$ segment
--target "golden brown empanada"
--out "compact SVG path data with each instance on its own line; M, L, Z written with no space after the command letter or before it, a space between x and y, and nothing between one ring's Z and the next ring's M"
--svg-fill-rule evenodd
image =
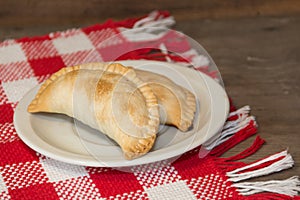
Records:
M94 128L99 130L117 142L122 149L126 158L131 159L142 155L148 152L152 147L155 141L159 123L159 111L157 99L148 85L143 83L136 75L135 71L131 68L125 67L119 64L90 63L88 64L64 68L54 74L46 81L41 86L36 96L28 107L28 112L34 113L37 112L44 112L61 113L73 117Z
M162 75L147 71L135 69L137 76L144 82L148 84L152 89L158 100L160 107L160 115L161 119L160 121L166 124L173 125L182 131L187 131L192 125L196 109L196 100L194 95L188 90L178 85L168 78Z

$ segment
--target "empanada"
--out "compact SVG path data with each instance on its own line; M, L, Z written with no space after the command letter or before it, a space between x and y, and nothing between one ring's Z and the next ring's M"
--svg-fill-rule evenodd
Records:
M46 81L41 86L36 96L28 107L28 112L34 113L37 112L44 112L61 113L75 118L107 135L119 144L124 153L126 159L131 159L140 156L148 152L152 147L155 141L159 125L159 111L157 99L150 87L139 79L133 69L116 64L91 63L87 64L64 68L54 74Z
M182 131L187 131L192 125L196 109L196 100L194 95L188 90L178 85L168 78L162 75L148 71L141 70L135 69L137 76L144 82L148 84L152 89L158 100L160 107L160 116L161 120L160 121L166 124L173 125Z

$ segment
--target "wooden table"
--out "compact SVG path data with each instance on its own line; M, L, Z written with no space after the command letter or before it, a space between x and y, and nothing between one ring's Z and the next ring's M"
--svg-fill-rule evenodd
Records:
M300 174L300 66L300 16L280 17L251 17L211 20L196 17L180 17L179 14L175 29L183 32L198 41L210 54L218 66L223 78L227 92L232 98L237 106L250 105L252 109L252 114L257 117L259 128L259 133L267 142L263 148L245 161L253 161L262 157L288 148L290 152L295 160L295 166L289 170L269 176L257 178L261 180L281 179ZM89 21L87 19L64 23L57 22L46 25L36 24L32 27L30 24L10 26L6 24L0 28L0 40L25 36L39 35L54 31L63 30L69 28L85 26L97 22L94 18ZM253 140L253 136L251 139L243 142L223 156L232 155L245 149ZM99 18L99 23L106 19Z
M295 166L291 169L284 172L265 177L259 178L262 180L286 178L295 175L300 175L300 96L300 17L262 17L260 18L250 18L230 20L191 20L178 23L177 29L181 30L202 44L207 50L215 61L222 75L225 86L228 93L233 99L235 104L239 107L247 104L251 106L253 115L256 116L259 126L259 133L267 142L263 148L250 158L245 161L253 161L262 157L284 149L288 148L295 161ZM239 152L246 146L251 144L252 139L242 143L225 155L226 156Z

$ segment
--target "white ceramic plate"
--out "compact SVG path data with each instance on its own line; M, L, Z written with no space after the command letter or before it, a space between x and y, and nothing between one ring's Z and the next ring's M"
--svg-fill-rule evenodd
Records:
M227 95L223 88L211 78L204 74L191 69L174 64L162 62L141 60L137 61L120 61L123 65L130 66L162 74L168 77L178 84L179 84L193 92L197 98L197 108L196 115L193 126L188 132L181 132L173 127L163 126L162 125L155 144L152 150L142 157L129 161L124 158L120 148L107 137L95 130L71 118L64 115L54 114L31 114L27 112L27 107L37 92L39 87L33 89L25 95L19 103L15 111L14 118L15 127L20 138L30 147L36 151L51 158L68 163L88 166L109 167L119 167L130 166L149 163L171 158L176 158L185 152L194 148L202 144L219 133L227 117L229 109L229 104Z

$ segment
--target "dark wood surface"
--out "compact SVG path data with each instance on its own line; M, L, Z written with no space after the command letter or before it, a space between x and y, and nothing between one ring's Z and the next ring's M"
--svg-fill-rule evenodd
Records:
M205 19L198 15L186 17L189 12L176 12L177 24L174 28L183 32L198 41L210 54L218 66L223 78L227 92L237 106L250 105L252 109L252 113L257 119L259 126L259 133L267 142L262 149L245 161L249 162L288 148L295 161L295 166L291 169L283 172L260 178L266 180L287 178L294 175L300 175L300 70L300 16L294 15L278 15L277 17L267 16L245 17L241 18ZM0 40L19 37L45 34L53 31L62 30L73 27L80 27L103 21L108 17L104 18L96 15L89 20L88 18L65 21L54 20L45 25L38 20L34 25L30 24L30 20L23 24L16 22L10 24L8 23L0 27ZM232 155L245 149L253 140L253 136L224 155L227 156ZM136 16L128 10L126 17ZM116 13L111 12L111 17ZM116 15L118 19L121 15ZM122 18L126 15L123 13ZM2 19L1 23L5 24Z
M198 18L227 18L248 16L268 16L273 15L277 16L287 14L292 15L300 12L300 0L249 0L245 1L231 0L193 0L185 1L163 0L142 1L136 0L84 0L53 0L49 1L27 0L11 0L7 1L3 0L0 3L0 26L18 26L23 25L30 26L34 26L45 23L55 25L59 22L61 24L80 23L98 22L107 18L113 18L118 19L131 16L139 16L154 10L169 10L179 20L185 20Z

